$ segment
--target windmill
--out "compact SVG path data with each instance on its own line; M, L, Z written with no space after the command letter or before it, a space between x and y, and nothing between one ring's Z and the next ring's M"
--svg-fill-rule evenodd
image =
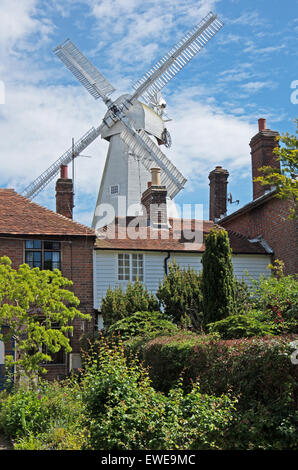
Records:
M133 94L125 94L112 101L110 95L116 90L106 79L69 39L54 49L54 53L66 66L94 98L103 100L108 109L100 125L92 128L21 193L28 198L34 198L58 173L61 165L67 165L99 136L109 141L109 146L96 206L105 203L113 204L117 216L117 198L124 194L127 199L127 207L140 203L140 193L146 189L151 167L158 166L161 170L161 184L166 186L168 197L172 200L185 185L186 179L176 167L160 149L160 145L170 146L171 139L166 127L165 102L160 94L163 87L183 69L197 53L201 51L223 26L222 21L211 12L192 29L139 80L133 85ZM93 227L96 223L96 217L93 218ZM156 144L150 136L156 139Z

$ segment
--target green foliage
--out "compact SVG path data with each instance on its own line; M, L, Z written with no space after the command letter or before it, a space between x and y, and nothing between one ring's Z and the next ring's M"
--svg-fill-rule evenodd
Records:
M194 385L189 394L184 393L179 382L166 396L154 390L150 382L147 370L136 360L128 363L121 345L115 346L102 342L98 350L89 356L89 362L84 378L84 399L87 405L87 420L90 433L89 448L96 450L140 450L149 449L153 450L190 449L217 449L221 447L225 431L230 424L234 410L235 401L228 396L214 397L201 394L198 385Z
M217 340L219 334L199 335L192 332L183 331L171 337L159 337L144 344L143 351L143 360L145 365L149 367L149 373L154 387L158 390L167 393L172 386L178 381L180 376L184 379L182 382L185 390L190 391L191 385L200 374L196 374L196 365L194 366L193 356L195 348L200 346Z
M202 303L201 280L201 275L196 273L194 270L189 267L188 269L181 269L174 260L173 264L169 263L168 273L160 284L156 295L166 315L178 324L182 324L189 319L191 326L197 330L201 330L202 316Z
M157 336L174 334L178 332L178 327L170 321L168 319L165 315L158 311L152 312L137 312L116 322L108 328L107 335L112 336L118 334L120 335L122 341L128 340L135 337L141 337L145 340L151 339Z
M0 340L7 342L14 338L19 358L15 361L11 360L10 367L13 363L17 368L17 378L23 373L32 381L36 374L45 372L44 367L40 364L44 361L51 361L51 356L42 352L42 346L46 347L49 353L57 353L62 347L67 352L71 351L67 335L72 332L73 328L70 324L74 318L90 319L89 315L82 314L77 308L79 301L68 288L72 285L72 281L64 278L59 270L50 271L37 268L32 269L26 264L21 265L17 271L12 268L10 259L3 256L0 260L0 326L9 326L9 331L6 335L0 334Z
M82 419L84 408L81 391L77 383L73 380L60 383L56 382L42 382L38 390L31 390L20 388L13 393L9 394L2 402L0 413L0 428L3 433L15 440L15 448L19 450L53 450L57 449L74 450L79 450L83 445L88 436L87 430L83 427Z
M109 328L113 323L139 311L155 311L159 309L157 300L154 295L149 293L145 286L141 282L137 280L132 285L129 281L125 293L120 285L112 290L111 288L108 289L105 296L102 300L101 312L103 317L105 328Z
M251 311L245 314L231 315L224 319L217 322L211 323L207 325L208 330L211 334L216 332L220 334L221 338L226 339L236 339L246 337L261 336L270 335L274 334L274 327L264 320L266 319L265 314L258 312Z
M259 281L252 280L251 299L252 308L254 308L264 313L267 323L274 326L274 330L275 334L294 333L298 333L298 281L296 277L291 275L285 276L280 272L279 277L273 276L269 278L261 277Z
M258 401L266 405L274 402L287 390L289 385L295 390L297 380L298 369L290 360L292 352L290 342L298 338L297 335L287 336L269 336L257 338L247 338L235 340L222 340L214 335L207 335L203 338L199 335L187 335L180 333L179 335L167 338L157 338L149 342L144 351L144 364L149 367L150 375L153 385L156 389L166 392L176 383L178 377L183 373L185 387L188 388L199 376L202 393L219 395L232 389L235 395L241 395L239 403L244 407L250 403Z
M227 233L225 230L215 230L214 228L206 238L205 243L206 248L202 258L203 269L202 282L203 303L204 323L206 324L220 320L233 313L235 308L235 285L232 261L232 254Z
M264 186L275 186L277 189L277 198L289 200L292 204L289 211L289 219L298 219L298 182L297 178L298 170L298 141L297 136L287 133L277 137L277 141L283 144L281 147L277 145L273 152L276 156L276 159L280 161L281 165L281 171L274 167L268 166L264 166L259 169L263 175L253 180L259 182ZM296 123L298 126L298 122L296 118Z

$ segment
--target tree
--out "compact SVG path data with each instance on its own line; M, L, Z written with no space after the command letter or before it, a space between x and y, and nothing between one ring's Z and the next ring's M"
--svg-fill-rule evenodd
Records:
M235 285L232 261L232 255L227 232L222 229L213 229L206 238L205 243L205 251L202 257L203 270L202 279L203 306L204 322L206 324L220 320L233 313L235 306Z
M82 313L76 308L81 301L67 288L73 284L70 280L64 278L59 270L50 271L37 268L30 269L27 264L23 264L16 270L11 267L11 260L5 256L0 259L0 333L3 326L8 326L8 332L0 335L0 340L7 342L14 338L16 353L14 358L8 358L9 365L15 365L17 382L23 373L29 380L30 384L39 373L47 372L42 363L52 361L51 354L56 353L63 347L66 353L71 351L68 335L74 330L70 323L76 318L80 318L84 320L91 320L90 316Z
M298 141L297 136L286 134L277 137L277 140L285 146L276 147L273 151L277 159L281 164L281 170L270 166L264 166L259 169L263 175L254 179L254 181L259 182L264 186L275 186L277 189L276 197L289 200L291 203L289 211L289 219L298 219ZM298 119L295 120L297 126L296 135L298 132Z
M189 267L188 269L181 269L174 260L174 263L169 265L168 273L160 284L156 295L160 302L165 314L175 322L175 323L180 324L188 321L194 329L199 330L201 326L202 298L201 285L201 275L196 273L194 270Z

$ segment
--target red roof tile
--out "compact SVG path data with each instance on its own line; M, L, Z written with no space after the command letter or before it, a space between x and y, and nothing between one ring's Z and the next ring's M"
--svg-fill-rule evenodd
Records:
M17 193L12 189L6 189L0 188L0 234L5 235L59 235L82 236L95 236L94 230L41 206Z
M167 251L180 251L203 252L205 251L204 237L209 233L212 228L220 229L221 227L211 221L204 221L185 219L169 219L170 229L160 229L144 226L138 228L134 226L133 221L137 220L132 217L125 218L116 218L115 223L109 225L100 231L95 244L96 249L130 250ZM240 254L267 254L261 243L252 243L244 236L235 232L228 230L230 244L233 252ZM199 236L203 228L203 238Z

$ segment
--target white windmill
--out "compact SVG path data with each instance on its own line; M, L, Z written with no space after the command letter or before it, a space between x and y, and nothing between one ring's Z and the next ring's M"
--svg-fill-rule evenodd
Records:
M96 206L105 203L112 204L117 214L119 196L126 196L126 208L140 204L141 194L147 187L147 183L150 178L150 168L158 166L161 170L161 183L166 186L168 197L172 200L185 185L186 179L161 150L159 145L170 146L171 139L165 125L167 119L164 112L165 102L160 93L162 89L209 41L223 27L223 22L212 11L192 29L139 80L133 86L134 90L133 94L125 94L113 101L108 97L116 90L107 80L88 60L69 39L54 49L54 52L95 99L102 98L108 109L101 124L96 128L92 128L41 175L26 188L22 193L25 197L34 198L58 173L61 165L67 165L99 136L109 141L109 147L101 182ZM94 217L92 226L96 225L96 217ZM156 144L150 135L157 139Z

